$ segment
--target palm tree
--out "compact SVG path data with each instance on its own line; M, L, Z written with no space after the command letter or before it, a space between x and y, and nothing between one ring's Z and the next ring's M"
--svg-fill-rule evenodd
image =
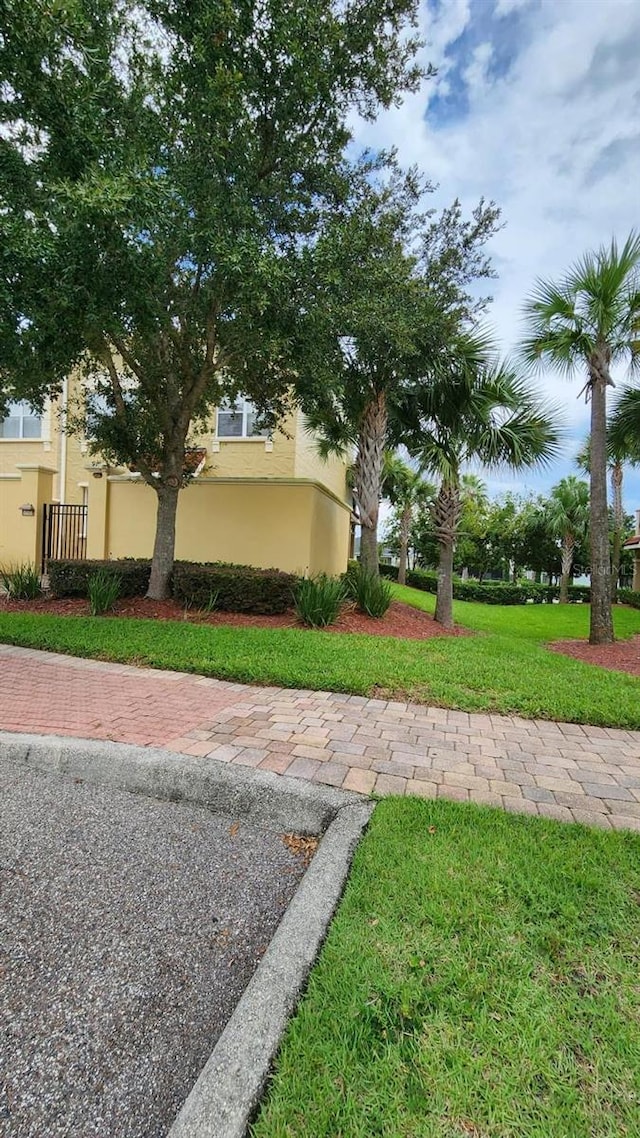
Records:
M589 520L589 485L570 474L553 487L547 505L547 518L552 534L561 540L561 559L562 569L560 591L560 603L568 603L568 591L576 545L587 535Z
M421 471L413 469L396 454L387 451L384 458L382 492L392 505L397 507L399 515L399 557L398 580L399 584L406 584L407 560L410 532L415 510L420 506L424 506L433 499L436 490L431 484L424 481Z
M523 344L524 357L532 364L547 364L568 375L580 367L586 367L587 377L584 391L591 404L590 539L591 553L591 604L590 643L610 643L614 640L611 604L611 574L607 496L607 387L612 386L611 367L621 361L637 362L640 345L637 337L640 318L640 236L633 232L620 250L614 239L609 247L587 254L573 266L559 284L540 281L525 307L531 329Z
M559 435L551 414L540 402L531 388L506 364L495 364L486 341L481 352L476 338L468 337L458 347L447 376L441 372L439 381L423 394L420 439L414 439L414 453L422 468L439 477L440 486L433 510L434 524L439 545L439 564L435 620L446 628L453 627L453 557L461 510L461 487L462 469L466 463L479 462L489 469L505 465L517 469L548 461L557 452Z
M609 425L609 432L612 443L631 463L636 464L640 462L640 388L626 387L621 393L613 409ZM637 334L640 338L640 327ZM637 349L640 350L640 342Z
M611 549L611 598L615 602L619 580L622 546L625 524L623 497L624 464L629 463L633 465L640 463L640 424L635 438L624 425L625 415L625 395L633 396L640 393L627 389L617 404L607 426L607 451L608 471L611 477L611 487L613 526ZM590 473L590 439L587 439L578 454L576 460L577 466L586 473ZM637 401L637 413L640 421L640 400Z

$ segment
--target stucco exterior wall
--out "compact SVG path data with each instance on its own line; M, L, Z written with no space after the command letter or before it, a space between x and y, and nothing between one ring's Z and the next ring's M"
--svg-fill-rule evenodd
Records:
M298 410L295 419L295 464L294 471L295 477L314 480L325 486L342 500L347 501L349 497L347 478L348 460L335 456L323 459L319 452L316 440L312 434L306 430L304 414Z
M311 549L310 556L311 572L325 572L331 575L338 575L346 571L349 557L351 534L351 512L333 497L325 493L316 493L312 503L313 513L311 527Z
M350 521L349 510L316 483L286 479L279 481L268 479L200 479L180 493L176 532L176 558L197 561L227 561L267 568L274 567L299 574L323 572L337 574L346 570ZM89 485L90 556L105 555L112 558L151 556L155 531L156 497L152 490L138 480L111 477ZM99 508L105 517L106 537L104 553L99 550L93 537ZM108 486L108 501L99 507L96 496L103 495Z
M214 413L209 432L192 437L193 444L207 448L207 460L205 473L208 477L225 478L252 477L264 478L275 477L293 477L295 464L295 419L291 417L284 421L282 431L275 431L271 440L260 437L244 439L218 439L215 435L216 418Z
M205 469L192 485L181 492L177 526L177 557L192 560L224 560L267 567L276 566L298 573L341 573L346 566L349 545L350 499L346 481L347 462L334 456L325 462L320 456L314 439L306 430L303 414L295 410L269 438L217 439L215 411L207 430L190 438L189 442L207 449ZM34 541L23 543L24 526L19 518L13 492L22 497L20 466L45 467L51 476L44 481L47 495L38 505L40 527L42 502L88 503L87 557L151 556L155 531L156 499L153 491L138 479L132 480L124 470L107 470L97 479L90 468L100 468L100 459L91 455L86 440L76 435L63 436L58 402L46 407L40 440L0 440L0 477L0 497L0 519L4 528L4 560L33 559ZM81 394L78 377L70 377L67 394L70 404L75 407Z
M42 552L42 506L51 501L55 471L38 465L23 464L13 474L0 476L0 564L5 565L27 562L40 566ZM21 506L33 506L33 514L22 515Z
M46 406L42 420L42 435L40 439L0 439L0 474L14 474L18 466L23 464L43 466L55 470L50 501L64 501L71 504L81 504L83 499L82 485L87 479L86 465L90 460L86 447L78 436L68 436L64 445L58 413L58 402Z

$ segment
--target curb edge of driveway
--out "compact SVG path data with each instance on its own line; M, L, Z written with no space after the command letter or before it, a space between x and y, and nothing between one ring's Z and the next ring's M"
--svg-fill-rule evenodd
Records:
M191 803L203 806L215 813L231 814L267 828L318 836L325 831L340 809L350 802L362 802L361 795L269 772L224 763L216 759L182 755L155 748L103 741L41 735L0 732L0 758L40 770L170 801Z
M170 1130L167 1138L243 1138L260 1102L275 1058L288 1023L296 1007L342 894L355 850L374 809L374 804L365 800L341 808L329 826L311 863L268 947L267 951Z
M360 795L252 769L226 765L217 760L178 755L158 749L142 748L118 743L0 732L0 758L29 768L164 799L188 802L274 829L321 836L320 844L264 955L169 1132L168 1138L243 1138L261 1100L281 1040L302 993L344 889L354 853L376 805Z

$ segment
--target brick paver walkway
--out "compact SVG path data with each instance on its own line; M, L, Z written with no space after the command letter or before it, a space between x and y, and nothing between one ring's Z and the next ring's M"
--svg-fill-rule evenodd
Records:
M640 732L445 710L415 704L320 692L252 687L193 676L84 660L0 645L0 730L69 735L167 747L173 752L200 755L366 793L407 794L478 802L557 819L640 830Z

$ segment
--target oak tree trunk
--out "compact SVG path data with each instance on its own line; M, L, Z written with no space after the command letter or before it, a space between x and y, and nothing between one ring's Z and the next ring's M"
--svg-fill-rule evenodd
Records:
M149 586L147 596L152 599L161 600L169 596L171 575L175 556L175 534L178 499L180 490L179 486L161 484L156 489L158 500L156 530Z
M591 425L590 498L591 607L589 642L593 644L611 644L614 638L611 605L611 562L609 542L609 523L607 503L607 456L606 393L609 382L607 350L602 348L595 352L590 361Z
M383 459L386 442L388 417L385 392L381 391L374 396L365 409L361 423L354 471L361 531L361 544L360 561L364 568L375 575L379 576L378 543L378 521L382 482Z

